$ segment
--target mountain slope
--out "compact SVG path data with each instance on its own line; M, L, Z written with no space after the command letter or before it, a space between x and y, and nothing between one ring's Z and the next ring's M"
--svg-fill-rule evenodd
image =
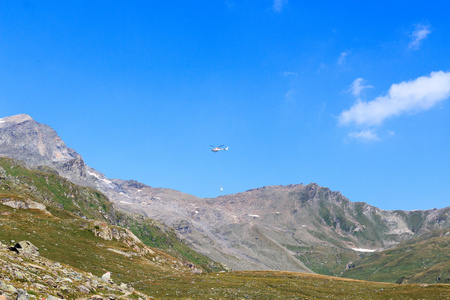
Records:
M23 195L0 194L0 222L1 226L0 237L2 244L6 245L20 241L29 241L39 248L40 255L45 258L69 266L74 270L68 271L54 263L50 264L43 259L39 259L34 256L27 256L29 260L29 266L18 267L15 261L15 253L10 251L3 253L4 258L0 257L2 264L0 278L11 279L12 275L20 280L14 287L32 291L34 295L41 296L58 293L62 296L70 298L79 297L80 293L89 294L96 294L100 290L105 294L123 294L123 289L108 287L103 290L106 284L98 280L95 276L99 277L107 271L112 272L112 280L123 283L140 290L146 287L141 282L164 276L178 275L192 272L189 264L143 244L127 229L108 225L104 222L96 220L83 219L59 207L31 206L16 205L22 203L32 204L37 202ZM86 276L92 279L90 284L86 285ZM35 269L27 275L30 266ZM94 277L87 276L87 272L94 274ZM69 274L76 272L73 278ZM36 263L41 261L36 268Z
M450 296L450 289L443 285L420 286L416 285L399 285L342 279L318 275L284 272L238 272L198 274L192 265L144 245L128 230L107 224L109 214L101 213L97 216L102 220L87 220L83 214L93 214L89 206L81 207L95 190L77 186L54 174L29 170L11 159L1 158L0 163L0 292L2 296L27 297L31 299L52 297L74 299L146 299L150 296L168 299L239 299L243 298L264 299L333 298L359 299L368 297L374 299L398 298L443 299ZM25 252L16 253L6 246L25 239L39 248L39 256ZM104 198L100 196L94 204L93 211L98 210ZM109 270L112 281L100 277ZM42 200L48 201L43 206Z
M172 229L156 221L116 210L111 202L101 193L93 188L79 186L56 174L28 169L22 164L12 159L0 157L0 203L15 208L28 208L41 209L45 206L45 211L50 212L55 216L63 218L74 215L86 219L93 219L114 225L128 226L146 245L161 249L180 259L187 260L206 270L222 270L222 266L215 264L207 258L193 251L178 239Z
M398 245L394 248L379 252L355 262L353 267L344 272L343 277L376 281L399 283L418 283L425 282L450 283L450 229L441 229L426 234L420 237L403 242Z
M154 188L138 182L107 178L101 173L85 165L80 155L68 148L50 127L37 123L30 116L20 115L0 119L0 155L21 159L34 168L50 167L71 181L98 189L112 201L116 210L122 210L153 219L175 229L177 236L193 249L215 261L223 263L236 270L286 270L338 275L345 270L347 264L367 255L364 251L378 251L393 247L399 243L422 235L434 230L450 227L450 207L423 211L385 211L364 203L353 203L338 192L334 192L315 184L265 187L211 199L203 199L170 189Z

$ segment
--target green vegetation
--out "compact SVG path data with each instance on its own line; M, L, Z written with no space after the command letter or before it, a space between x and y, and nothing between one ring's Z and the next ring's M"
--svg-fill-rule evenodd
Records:
M395 248L375 253L355 262L355 267L346 271L343 276L348 278L397 283L416 283L425 282L450 283L450 229L445 229L435 231L424 236L401 243Z
M310 247L302 247L291 245L285 245L286 248L297 253L295 257L301 261L309 268L313 271L319 274L334 276L339 276L346 268L349 261L355 261L359 259L358 255L355 251L337 248L316 246Z
M208 258L196 252L183 243L176 235L174 230L157 221L123 212L116 211L108 198L98 191L91 188L78 186L52 172L48 173L49 167L39 167L35 170L30 170L17 161L7 158L0 158L0 199L16 199L20 200L29 199L46 205L49 212L61 218L73 218L71 213L83 218L101 220L113 225L119 225L130 229L146 245L163 250L171 255L183 260L189 261L205 271L219 271L224 270L224 265L213 262Z
M17 241L28 240L39 248L41 256L66 264L87 272L91 272L95 275L100 276L107 271L113 272L114 276L118 281L138 286L139 280L171 274L171 269L174 265L183 271L182 263L174 264L177 260L161 252L150 254L142 255L131 247L115 239L108 241L95 236L93 231L95 227L93 221L81 219L72 214L68 213L62 218L47 214L39 210L24 210L11 208L0 204L1 214L0 219L1 223L0 234L0 240L6 245L10 244L12 240ZM124 230L118 228L115 230Z
M0 158L0 194L6 199L12 196L24 199L29 199L43 204L52 208L61 208L84 218L102 220L112 222L114 217L114 210L111 202L101 193L91 188L78 186L72 183L66 179L53 173L46 173L41 171L31 170L25 167L21 164L9 158Z
M151 295L159 299L281 299L385 299L450 299L450 288L445 285L402 285L351 280L319 275L302 273L267 271L247 271L245 272L234 272L198 275L194 274L186 276L176 276L161 280L149 282L147 289Z
M328 226L332 226L333 222L332 222L330 210L327 208L327 204L323 201L321 201L319 205L320 207L319 214L320 216L325 222Z
M418 211L404 212L406 211L395 211L396 213L400 215L405 219L407 223L409 228L414 232L418 232L421 228L423 225L424 220L425 222L425 215Z

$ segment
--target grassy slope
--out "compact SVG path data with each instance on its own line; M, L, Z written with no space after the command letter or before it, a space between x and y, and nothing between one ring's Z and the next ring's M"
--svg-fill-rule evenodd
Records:
M208 258L194 251L177 238L174 230L156 221L127 213L116 211L106 196L94 189L76 185L47 169L41 169L41 171L31 170L19 163L9 158L0 158L0 198L30 199L44 204L57 213L61 213L61 208L83 218L100 220L129 228L146 245L160 249L180 259L187 260L206 271L219 271L224 269L223 265L213 262Z
M450 299L450 285L402 285L352 280L326 276L302 273L271 271L241 271L234 272L198 275L178 276L151 282L147 288L148 291L152 291L151 295L158 298L167 299L297 299Z
M81 217L106 221L114 216L114 210L110 201L101 193L91 188L78 186L64 178L52 173L30 170L14 160L6 158L0 158L0 193L4 199L13 196L23 198L30 199L48 206L59 208L69 211Z
M424 236L401 243L395 248L376 253L354 263L356 267L348 270L343 275L344 277L377 281L405 283L433 282L442 283L450 283L450 229L443 229L434 231Z
M177 272L187 271L187 268L183 268L180 263L176 264L177 260L161 252L141 256L130 247L116 240L107 241L95 236L92 231L94 227L93 221L81 219L70 213L52 210L53 215L46 214L39 210L31 210L14 209L0 204L0 240L5 244L11 244L11 240L19 241L27 240L37 246L42 256L100 276L107 271L113 272L114 276L118 281L137 285L140 280L174 273L176 268L181 270ZM131 257L111 251L111 249L127 253Z
M159 252L154 255L128 257L108 250L114 249L133 254L132 249L117 241L106 241L94 236L89 229L89 221L75 218L69 213L56 217L45 214L37 210L19 210L0 205L0 239L7 244L11 239L20 240L29 240L40 248L41 255L99 276L107 270L113 272L112 279L116 282L124 282L145 293L156 298L173 299L304 299L312 298L353 299L450 299L450 285L402 285L352 280L326 276L299 273L266 271L193 274L184 268L171 263L171 258ZM152 258L156 258L155 263Z
M292 245L284 245L287 249L297 252L296 257L312 270L320 274L338 276L344 272L348 263L357 261L366 262L367 253L354 252L348 248L355 241L361 241L368 248L375 249L389 245L391 241L397 241L407 236L392 236L379 210L361 202L352 203L341 195L335 195L327 188L319 187L315 184L311 184L295 195L304 210L308 211L308 215L319 230L310 233L318 238L331 243L333 247L319 246L307 247ZM368 268L348 271L347 274L355 274L355 278L394 282L403 277L393 278L401 274L411 277L407 270L411 273L419 270L419 265L411 264L407 259L398 261L409 265L401 267L407 269L403 274L400 270L391 274L388 268L385 273L389 273L388 280L384 279L384 274L372 275L372 272L378 273L379 266L374 266L374 269ZM404 222L411 231L415 233L433 228L426 221L426 217L431 211L413 211L409 212L395 211L396 217ZM421 282L434 283L442 270L442 275L447 274L446 267L440 263L440 259L445 259L445 254L429 262L435 262L437 266L426 264L421 266L420 273L427 273L421 276L415 276L413 282ZM445 221L447 217L443 216L441 221ZM433 250L443 250L438 247Z

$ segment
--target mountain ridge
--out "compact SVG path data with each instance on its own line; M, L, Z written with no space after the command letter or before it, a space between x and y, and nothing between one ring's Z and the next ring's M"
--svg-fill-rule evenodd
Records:
M423 299L443 299L450 295L448 285L438 284L402 285L346 279L314 274L279 271L199 273L191 263L171 257L166 251L147 247L128 229L107 224L113 215L116 220L124 219L108 205L106 197L94 189L77 185L53 173L31 170L11 158L0 158L0 295L17 299L55 299L59 298L82 299L145 299L149 298L216 299L254 298L259 299L296 299L300 296L357 299L365 298L382 299L414 296ZM428 273L427 282L448 282L450 278L441 270L450 269L450 265L443 262L421 273ZM450 228L421 236L419 241L428 247L436 243L427 243L428 239L446 237ZM370 272L371 268L364 265L364 261L357 261L351 270ZM419 254L426 259L419 262L419 266L431 263L427 253ZM399 278L404 283L415 280L410 275ZM254 235L262 234L260 226L254 225ZM416 241L408 240L406 246L414 245ZM393 251L402 253L402 247L396 247ZM433 251L438 255L445 255L445 252ZM378 256L367 257L375 261ZM15 240L21 241L15 245ZM449 248L444 244L439 246Z
M283 186L269 186L252 189L240 193L220 196L216 198L200 198L171 189L151 187L133 180L111 179L85 164L81 156L75 150L68 148L54 130L48 126L36 122L28 116L0 118L0 155L18 159L35 168L40 168L44 165L55 170L61 175L78 184L95 188L102 192L113 202L115 207L157 220L175 229L178 236L194 250L216 261L223 263L236 270L279 270L309 272L333 275L339 275L350 261L356 261L364 253L353 249L380 250L390 248L403 241L416 237L433 230L450 227L449 208L409 211L386 211L362 202L352 202L341 194L313 183L308 185L298 184Z

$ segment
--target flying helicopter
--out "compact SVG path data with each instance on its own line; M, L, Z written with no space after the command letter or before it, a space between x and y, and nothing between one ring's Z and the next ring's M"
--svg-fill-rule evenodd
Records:
M221 145L216 147L212 145L209 145L214 148L210 151L216 152L220 151L224 151L228 150L229 147L223 148L221 148L225 145Z
M209 146L213 147L212 152L217 153L220 151L225 151L229 149L229 147L224 147L224 145L216 146L211 145ZM219 156L221 155L215 155L217 158L217 165L219 178L219 182L221 182L220 170L219 161ZM223 191L223 188L221 184L220 191Z

